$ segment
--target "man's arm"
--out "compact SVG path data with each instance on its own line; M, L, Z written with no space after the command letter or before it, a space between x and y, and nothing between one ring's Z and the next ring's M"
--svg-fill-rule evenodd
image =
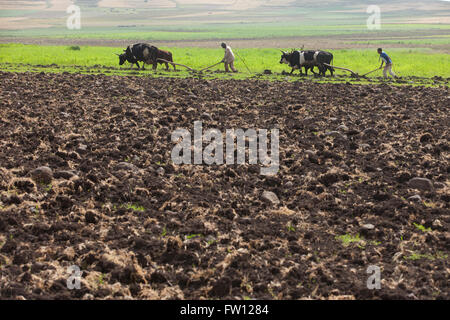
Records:
M385 62L383 57L380 55L379 61L381 58L381 64L379 69L381 69L383 66L384 62Z
M227 57L227 50L225 50L224 58L223 58L221 62L223 63L223 61L224 63Z

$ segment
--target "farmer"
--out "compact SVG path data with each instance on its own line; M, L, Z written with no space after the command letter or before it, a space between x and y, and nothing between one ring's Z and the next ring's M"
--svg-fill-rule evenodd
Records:
M226 43L222 43L221 46L224 50L225 48L225 55L223 60L222 61L225 65L225 71L228 72L229 72L229 65L234 73L238 71L234 68L234 62L235 58L232 50L231 47L226 45Z
M380 56L380 58L382 61L380 68L381 69L383 68L383 64L385 64L385 66L383 72L384 78L388 78L387 73L389 70L390 75L395 78L396 78L396 76L392 69L393 64L391 58L384 52L383 52L382 48L378 48L378 53Z

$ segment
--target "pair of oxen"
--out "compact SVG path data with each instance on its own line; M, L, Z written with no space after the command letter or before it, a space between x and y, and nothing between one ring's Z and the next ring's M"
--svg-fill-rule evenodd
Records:
M122 65L127 61L131 64L130 68L132 68L135 63L140 70L139 62L143 62L142 69L145 70L145 64L153 65L153 70L157 70L157 65L158 63L166 65L166 70L170 69L169 68L168 62L173 62L172 53L168 51L162 50L154 46L144 43L138 43L127 47L122 54L115 54L119 56L119 64ZM175 64L173 66L175 71L176 69Z

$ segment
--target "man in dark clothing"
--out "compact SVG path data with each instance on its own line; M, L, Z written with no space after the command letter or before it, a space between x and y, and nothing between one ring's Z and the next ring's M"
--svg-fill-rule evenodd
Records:
M380 56L380 58L382 61L380 68L380 69L383 68L383 64L385 64L385 66L383 72L384 78L388 78L387 73L388 71L392 77L396 78L396 76L392 69L393 64L391 58L384 52L383 52L382 48L378 48L378 53Z

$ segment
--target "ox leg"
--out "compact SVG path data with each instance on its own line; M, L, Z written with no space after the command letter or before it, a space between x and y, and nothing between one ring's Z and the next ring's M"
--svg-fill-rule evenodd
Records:
M166 71L170 70L169 69L169 67L168 63L165 63L166 67Z
M292 75L296 69L295 67L293 68L292 69L290 73ZM302 68L301 67L299 68L300 74L302 74Z
M335 76L334 75L334 69L331 67L329 67L330 73L331 73L331 77Z
M319 71L319 76L323 76L321 75L325 76L325 73L324 66L321 64L318 65Z
M326 73L328 69L329 71L329 67L324 65L323 66L323 76L326 77Z

